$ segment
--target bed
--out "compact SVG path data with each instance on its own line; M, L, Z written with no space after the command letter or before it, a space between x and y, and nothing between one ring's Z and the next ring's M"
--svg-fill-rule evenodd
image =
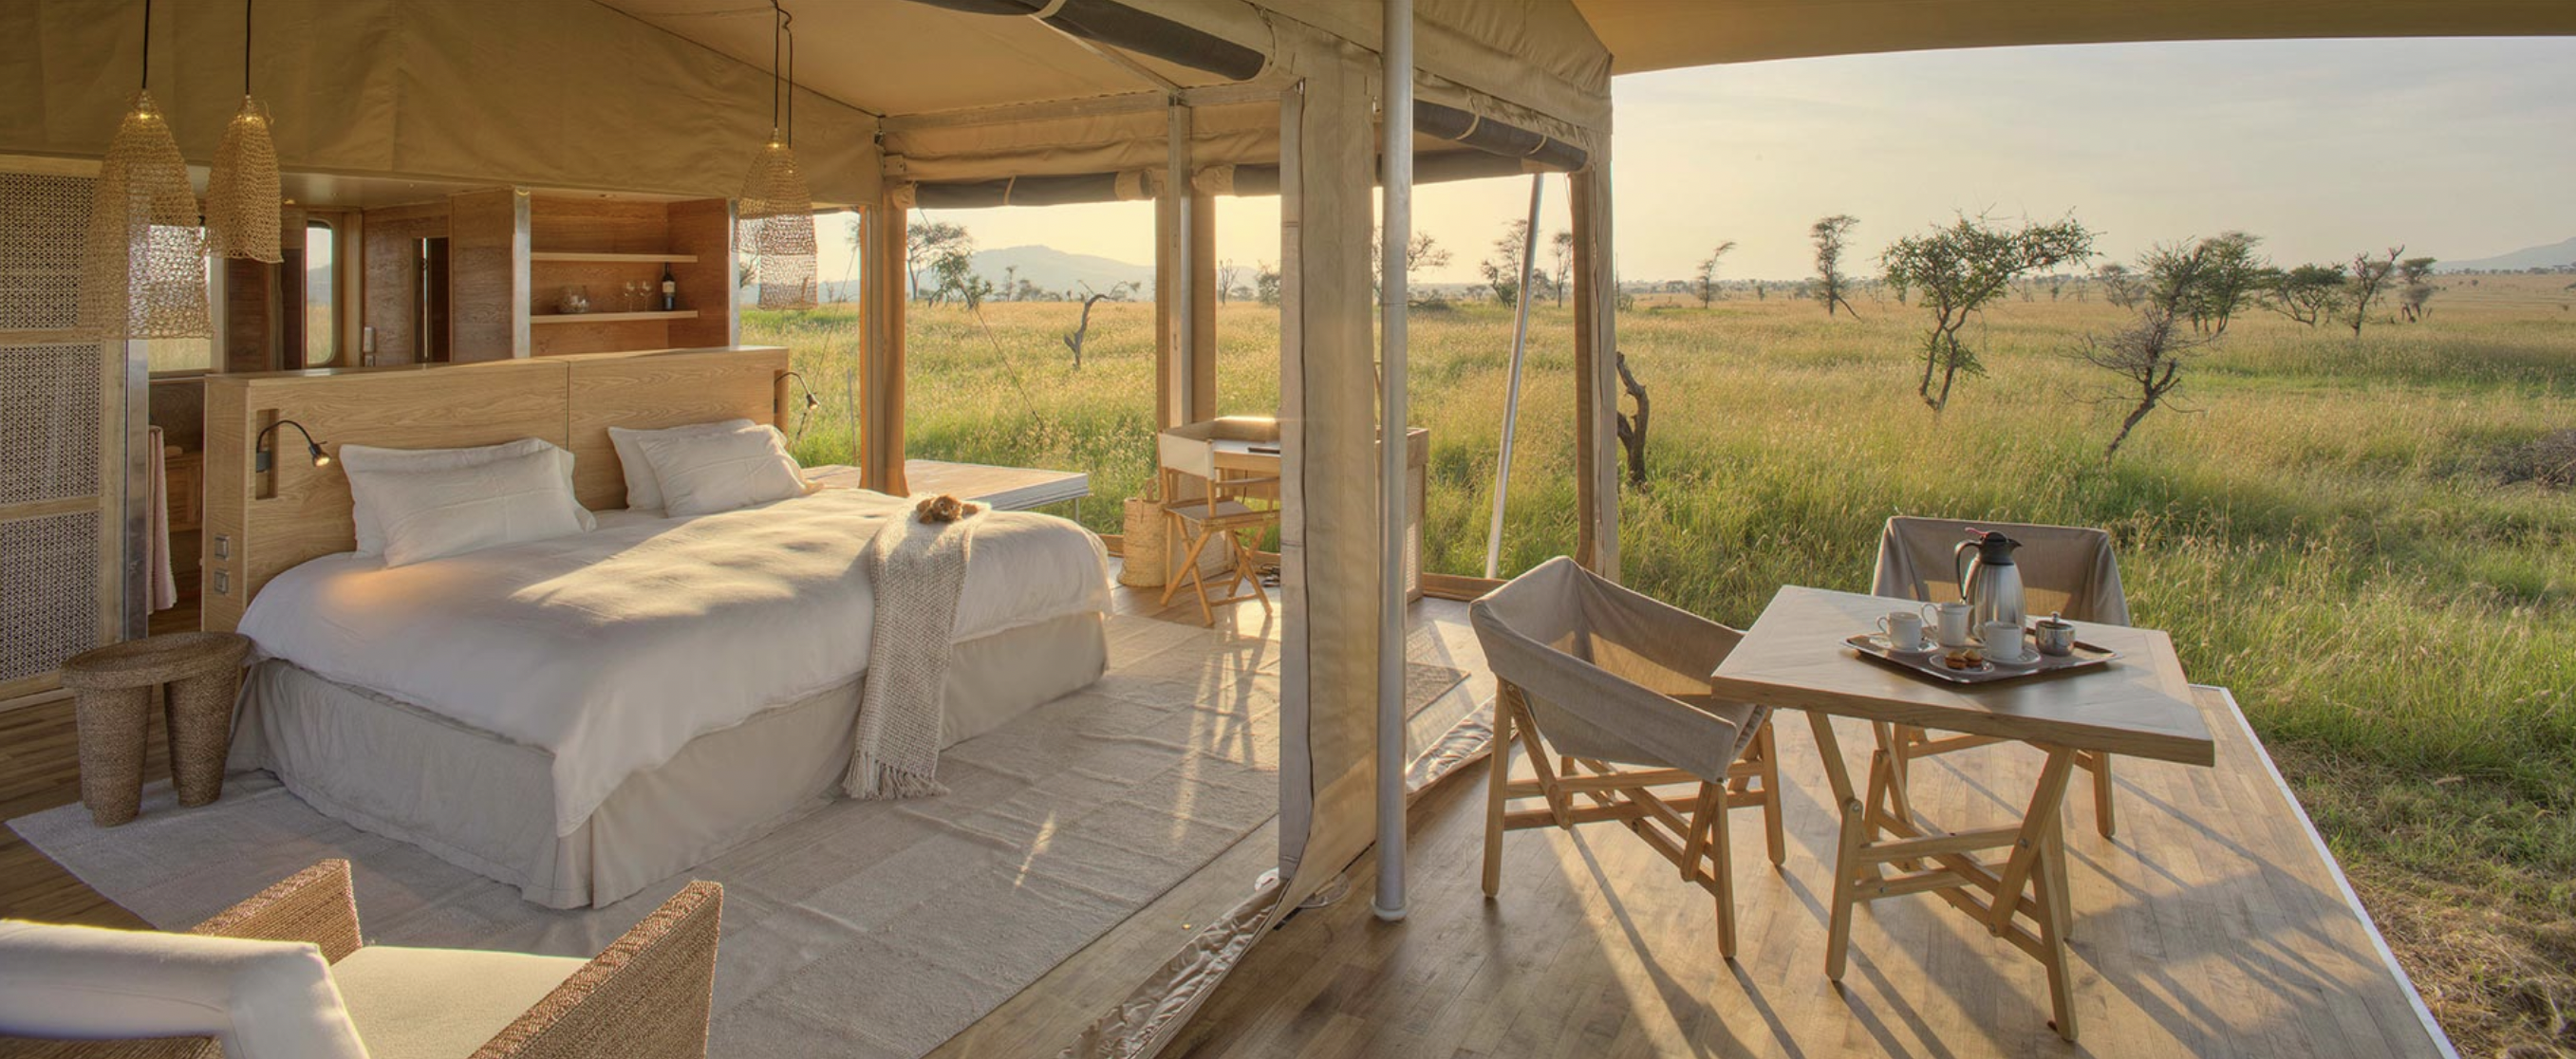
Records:
M519 888L528 901L559 908L606 905L814 810L838 795L868 671L874 595L861 556L877 526L910 513L907 500L859 489L832 489L743 509L676 519L606 508L592 531L388 567L383 558L350 554L353 537L294 520L261 521L264 512L341 511L348 485L329 468L281 458L272 472L248 474L229 523L216 496L209 569L245 577L229 587L250 598L233 624L258 645L237 721L232 766L268 770L317 810ZM941 746L975 737L1096 680L1106 668L1107 558L1100 539L1066 520L1025 512L989 512L975 529L942 697ZM771 356L704 350L721 355L616 372L622 401L656 406L653 415L594 418L651 425L750 411L742 398L708 405L706 378L752 373L765 402ZM331 419L345 392L259 384L211 384L210 414L324 420L326 440L425 448L460 440L457 429L360 430ZM612 499L596 466L613 458L593 444L585 505ZM568 408L581 407L581 370L567 368Z

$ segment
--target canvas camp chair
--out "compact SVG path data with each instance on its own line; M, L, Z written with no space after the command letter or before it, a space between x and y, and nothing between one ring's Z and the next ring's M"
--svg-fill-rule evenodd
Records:
M1899 517L1887 520L1878 551L1873 593L1880 596L1943 603L1961 598L1953 552L1971 528L2000 531L2023 545L2014 555L2024 587L2026 610L2034 617L2057 613L2070 620L2128 626L2130 620L2110 536L2102 529L1978 521ZM2000 741L1989 737L1960 735L1932 738L1921 728L1898 725L1891 734L1891 792L1901 813L1908 810L1906 778L1911 761ZM2110 756L2099 751L2081 751L2075 763L2092 774L2098 833L2107 839L2115 833Z
M1767 708L1717 700L1708 693L1708 676L1740 640L1742 633L1618 586L1560 555L1472 603L1470 618L1500 687L1495 707L1483 883L1489 897L1499 892L1501 837L1508 830L1612 820L1626 825L1716 899L1720 953L1731 959L1736 948L1728 816L1731 809L1759 807L1765 815L1769 858L1776 867L1786 858L1777 788L1777 759ZM1527 750L1536 779L1510 780L1513 746ZM1510 812L1510 800L1543 798L1544 808Z
M1205 624L1214 624L1214 606L1254 598L1268 600L1256 560L1261 533L1278 524L1277 477L1231 475L1217 467L1218 440L1199 431L1182 430L1157 434L1163 505L1173 531L1167 540L1183 545L1182 559L1169 570L1161 603L1166 606L1185 584L1195 592ZM1224 584L1212 594L1207 572L1200 564L1204 550L1221 536L1229 540ZM1248 583L1249 591L1237 591Z

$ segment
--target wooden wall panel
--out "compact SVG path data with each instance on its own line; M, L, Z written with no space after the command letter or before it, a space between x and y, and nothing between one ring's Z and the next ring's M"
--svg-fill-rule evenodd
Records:
M697 262L672 266L680 308L699 310L698 319L670 322L668 344L685 347L731 345L739 340L734 317L734 297L738 289L733 236L733 205L728 199L678 201L668 204L668 249L670 253L696 255Z
M609 355L564 361L571 366L569 447L574 454L576 498L594 511L626 507L624 478L606 429L611 426L647 429L740 418L773 425L779 421L779 377L788 370L788 352L780 347L749 347L714 351L679 351L628 357Z
M530 212L528 196L514 189L502 188L455 194L450 199L449 235L451 262L451 360L460 363L509 359L530 356L531 346L528 322Z
M281 339L275 322L280 309L276 296L283 266L244 259L224 258L221 263L223 295L220 346L212 360L216 371L251 372L274 370L280 366L277 356Z
M658 201L568 196L536 196L531 198L530 231L532 248L539 251L613 253L668 253L669 236L665 204Z
M671 327L662 320L593 322L567 325L541 325L532 327L532 353L539 357L577 354L674 348L670 333Z
M364 215L362 260L364 271L360 326L375 328L375 365L411 364L425 359L418 295L421 282L419 240L448 236L450 203L442 202L368 210Z

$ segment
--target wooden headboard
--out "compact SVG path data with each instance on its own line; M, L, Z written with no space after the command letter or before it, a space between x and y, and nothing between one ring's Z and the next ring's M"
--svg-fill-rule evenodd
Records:
M786 407L788 352L767 346L591 354L452 365L210 375L206 387L205 490L201 599L203 629L234 630L247 604L271 578L298 564L355 547L353 508L346 476L337 462L317 468L302 454L302 438L289 430L271 436L272 471L256 472L253 447L258 433L283 419L299 422L331 453L344 442L392 448L464 448L537 436L575 453L575 493L585 508L604 510L625 507L624 479L606 430L611 426L650 428L734 418L776 425Z

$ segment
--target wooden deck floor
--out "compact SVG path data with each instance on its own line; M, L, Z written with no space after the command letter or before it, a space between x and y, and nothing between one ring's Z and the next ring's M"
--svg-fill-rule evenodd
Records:
M2121 761L2119 840L2101 839L2081 798L2068 809L2080 1043L2069 1045L2052 1032L2041 968L1932 895L1875 903L1855 920L1851 968L1840 988L1823 977L1826 901L1836 831L1812 739L1797 722L1781 730L1789 861L1775 872L1761 852L1759 827L1734 828L1742 950L1733 965L1717 956L1710 897L1615 823L1508 834L1501 895L1489 902L1481 891L1483 770L1461 775L1425 794L1412 813L1410 916L1398 925L1376 921L1363 898L1300 914L1260 943L1166 1056L1621 1056L1682 1055L1951 1057L2017 1055L2416 1057L2449 1054L2224 690L2199 694L2220 746L2215 769ZM2001 745L1916 765L1916 806L1960 827L1991 826L2019 810L2005 800L2029 789L2039 754ZM1854 755L1869 743L1857 725L1841 734Z
M2225 693L2200 696L2221 745L2214 770L2124 761L2119 773L2122 836L2100 839L2080 798L2068 809L2081 1043L2067 1046L2050 1031L2039 968L1930 895L1872 905L1855 922L1852 969L1839 989L1823 978L1824 889L1834 833L1812 742L1795 722L1782 731L1790 860L1776 872L1758 852L1759 828L1736 827L1742 954L1734 965L1717 958L1709 898L1615 824L1510 834L1500 899L1486 901L1478 885L1483 810L1481 766L1426 792L1412 812L1411 916L1401 925L1376 922L1363 896L1299 914L1261 943L1165 1055L1260 1056L1856 1055L2435 1056L2448 1053ZM1265 827L935 1052L940 1057L1052 1054L1198 927L1241 900L1275 859L1276 831ZM12 817L78 798L68 703L0 712L0 814ZM1998 746L1918 765L1917 805L1961 826L1982 826L2014 812L2038 755ZM0 830L0 916L142 925L8 833ZM1457 603L1419 604L1412 655L1474 674L1459 693L1489 702L1492 686ZM1211 642L1277 638L1276 617L1255 604L1225 610ZM1121 611L1195 623L1195 605L1164 609L1147 593L1119 591ZM1856 727L1843 735L1856 754L1868 743Z

